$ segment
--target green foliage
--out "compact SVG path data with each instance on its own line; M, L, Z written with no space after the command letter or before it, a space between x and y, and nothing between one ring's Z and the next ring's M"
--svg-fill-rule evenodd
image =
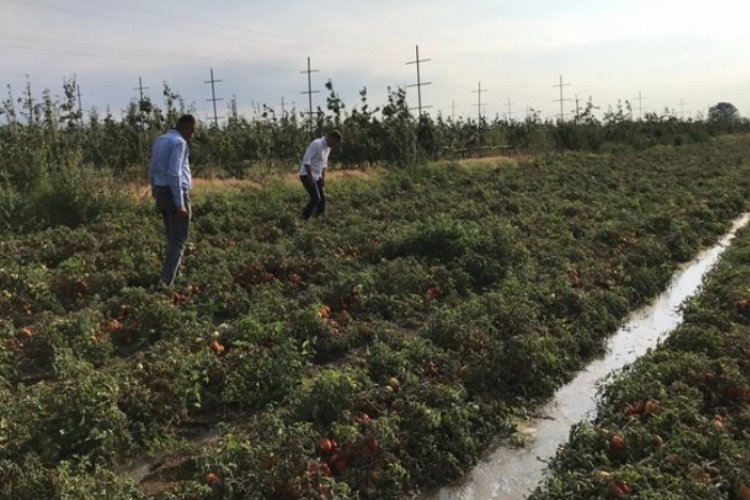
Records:
M536 499L559 498L570 496L595 497L610 494L626 486L631 496L647 498L743 498L740 490L750 488L750 452L746 430L749 422L750 378L748 363L750 356L750 331L746 314L750 268L750 233L744 228L715 270L710 273L700 294L689 299L685 307L685 320L659 348L636 361L628 370L613 377L604 386L595 421L581 423L575 426L566 445L561 447L551 466L553 473L531 497ZM613 449L610 440L615 434L624 440L624 449Z
M318 424L326 425L340 418L344 412L349 412L359 392L366 387L367 382L359 377L357 373L350 372L346 370L327 370L322 372L312 380L306 381L300 389L300 394L294 398L299 402L296 411L300 419Z
M162 498L346 498L393 498L461 476L494 438L510 433L509 416L547 395L603 349L605 340L631 310L665 288L675 267L725 231L729 220L746 208L749 144L746 137L731 135L700 144L611 153L565 153L494 165L466 162L417 165L373 173L368 179L330 179L331 207L326 217L303 224L297 219L303 193L298 183L274 182L256 187L197 193L190 243L177 284L166 291L156 285L163 245L162 226L149 198L116 211L83 212L76 227L58 226L3 235L0 248L0 489L15 498L95 495L134 496L128 461L158 463L140 488L169 488ZM682 344L693 346L690 355L660 363L638 383L645 387L661 375L680 388L675 394L675 412L666 412L654 430L687 425L677 417L707 405L736 413L735 429L748 420L733 397L733 380L743 375L744 365L704 359L731 338L739 350L750 314L743 307L748 281L739 275L715 297L718 304L740 304L719 312L708 303L687 306L686 315L704 321ZM680 381L687 370L722 372L710 385ZM490 141L490 127L483 122L459 140ZM395 93L388 119L409 121ZM647 447L650 429L633 429L627 437ZM692 445L706 452L723 440L696 438ZM600 455L606 448L588 431L584 436ZM426 137L456 123L435 121ZM607 486L592 482L590 491L599 495ZM610 398L630 402L631 397L613 391ZM649 397L665 400L655 387ZM747 250L737 258L750 262Z
M293 391L302 374L302 369L305 365L306 354L299 344L292 339L285 324L281 323L262 325L249 316L239 321L235 330L228 331L223 339L229 350L226 357L226 381L222 397L225 402L238 402L251 407L261 407L270 402L280 400Z

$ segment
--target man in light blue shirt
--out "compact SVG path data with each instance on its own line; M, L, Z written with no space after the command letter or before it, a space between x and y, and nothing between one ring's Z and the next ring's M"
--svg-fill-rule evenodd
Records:
M188 238L191 210L189 197L192 181L189 163L189 142L196 129L196 119L191 115L183 115L178 120L175 128L158 137L153 144L149 172L149 179L157 209L161 214L164 222L167 245L161 276L161 283L171 287L177 275Z

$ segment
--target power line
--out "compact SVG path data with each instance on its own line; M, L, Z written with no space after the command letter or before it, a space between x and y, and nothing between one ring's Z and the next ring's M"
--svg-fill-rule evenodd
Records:
M418 111L420 118L422 115L422 108L423 110L421 95L421 87L432 84L432 82L421 82L420 63L425 62L431 61L431 59L420 59L419 54L419 47L417 44L416 49L416 59L413 61L407 62L406 65L416 64L417 78L417 84L411 84L406 87L417 87L418 97ZM432 106L425 106L425 108L429 108Z
M114 3L106 2L99 0L82 0L87 2L134 12L139 13L144 13L162 18L166 15L171 19L177 19L200 25L207 25L216 27L225 30L230 30L257 35L288 40L292 37L287 33L277 33L233 26L202 20L198 20L183 16L178 15L161 13L139 8L128 7ZM316 45L324 45L340 49L376 53L392 56L396 57L396 54L391 52L373 50L369 48L353 47L350 45L341 45L319 40L316 40ZM309 44L310 40L306 37L301 43ZM267 44L273 46L288 47L288 45Z
M51 48L39 47L35 47L27 45L19 45L14 43L0 42L0 45L14 49L36 51L48 52L82 56L85 57L91 57L115 60L125 60L143 62L148 62L154 64L163 64L169 60L166 59L157 60L153 59L136 58L125 56L107 55L97 54L89 52L83 52L75 50ZM169 61L173 62L174 62L171 58Z
M211 86L212 98L207 100L213 102L214 120L215 124L218 128L218 120L216 104L217 101L223 100L223 98L216 98L215 93L215 84L223 81L214 79L213 68L210 68L210 77L211 77L209 81L205 81L204 83L209 84L210 82Z
M211 62L213 58L197 56L193 54L174 52L155 54L153 48L147 50L130 48L86 42L71 41L57 38L35 36L29 41L22 40L24 35L4 33L0 35L0 39L7 38L8 42L0 42L0 45L25 50L43 51L117 60L127 60L162 64L174 64L176 60L187 60ZM243 66L288 70L295 69L290 66L285 66L261 63L249 63L238 58L230 60L236 62L242 62ZM87 47L125 52L121 55L107 55L90 51L86 52L81 51L78 47L89 48ZM55 43L55 48L32 46L28 44L41 42L40 41ZM72 45L72 49L66 49L58 48L60 44ZM14 43L13 38L19 39L24 45L18 45Z
M137 20L141 26L149 26L165 30L195 34L214 37L256 45L269 46L287 49L294 48L294 44L277 44L248 39L224 34L223 31L228 29L240 31L252 31L219 24L196 20L178 16L177 18L201 25L211 24L223 30L219 32L202 31L140 20ZM121 17L107 15L66 8L57 6L18 0L6 0L6 1L32 7L57 11L76 15L103 19L132 25L132 21ZM144 13L164 18L165 14L131 8L103 2L97 2L109 6ZM341 50L354 50L362 52L368 51L368 49L339 46L322 41L316 43L335 47ZM292 36L281 34L276 35L260 32L253 32L267 36L274 36L288 40ZM301 41L295 47L309 46L309 40ZM381 53L395 56L395 54L383 52ZM169 14L170 19L174 16Z

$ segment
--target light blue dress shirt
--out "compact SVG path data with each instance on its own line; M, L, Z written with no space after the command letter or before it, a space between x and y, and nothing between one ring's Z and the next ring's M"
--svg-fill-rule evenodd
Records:
M170 187L176 207L184 206L184 193L190 190L192 183L189 161L189 147L187 142L177 130L173 129L158 137L153 145L151 159L149 167L149 177L152 188L157 186Z

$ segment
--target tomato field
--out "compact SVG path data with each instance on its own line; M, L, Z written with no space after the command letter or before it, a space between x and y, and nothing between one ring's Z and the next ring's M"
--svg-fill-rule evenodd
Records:
M443 162L376 172L372 176L330 180L328 215L303 223L297 215L305 200L300 184L271 179L256 187L196 192L190 243L178 285L168 291L156 286L164 236L150 199L132 199L82 225L5 235L0 245L0 497L18 499L59 498L398 498L460 478L495 437L513 435L514 423L597 354L628 313L666 287L674 268L714 241L747 206L750 189L750 139L739 134L683 146L659 146L636 152L554 154L491 164ZM605 493L616 480L645 492L676 483L698 496L720 481L724 493L747 484L748 308L742 246L730 256L736 264L716 273L704 297L689 304L687 327L644 364L640 380L623 379L606 392L601 422L577 428L571 448L558 458L560 472L539 498ZM694 471L697 481L678 481L678 471ZM663 455L651 455L660 436Z
M552 465L552 474L531 498L538 499L567 498L687 498L750 499L750 335L748 297L750 293L750 232L746 228L727 251L722 262L705 282L702 293L688 301L685 307L685 320L658 349L637 361L628 371L611 380L604 388L595 422L579 424L572 432L569 443L560 450Z

